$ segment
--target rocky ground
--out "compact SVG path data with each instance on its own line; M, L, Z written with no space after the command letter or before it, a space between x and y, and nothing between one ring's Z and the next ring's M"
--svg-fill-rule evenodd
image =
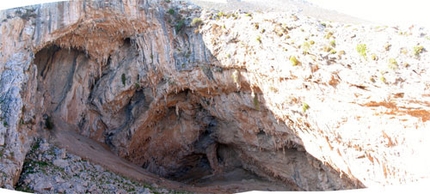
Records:
M16 190L35 193L123 193L173 193L165 189L158 189L153 186L137 182L116 174L100 166L71 153L68 153L66 149L57 147L44 140L39 139L35 143L25 159L24 168L17 186Z

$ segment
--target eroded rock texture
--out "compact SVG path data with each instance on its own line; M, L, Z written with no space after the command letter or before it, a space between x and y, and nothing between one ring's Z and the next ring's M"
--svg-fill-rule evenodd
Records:
M400 181L399 176L409 172L411 160L399 165L396 161L403 156L395 153L400 149L412 150L401 143L402 136L393 137L392 123L373 122L384 117L394 119L403 130L421 130L427 120L422 108L412 109L390 105L399 103L372 96L375 91L390 96L392 90L399 94L407 87L413 87L413 82L401 84L389 75L385 84L372 83L358 65L366 62L353 54L346 58L322 48L322 52L310 48L305 52L292 40L307 40L303 32L309 32L315 41L326 41L329 29L315 21L299 24L297 16L283 15L249 15L238 12L228 16L202 11L197 7L156 1L76 1L14 9L2 12L1 35L1 117L4 124L0 125L1 171L8 176L3 176L0 185L10 187L16 182L26 153L36 131L56 129L56 123L66 123L80 133L109 146L117 155L161 176L186 182L194 182L206 175L226 172L236 168L243 168L270 180L282 182L294 190L333 190L412 181L424 174L412 174ZM336 42L338 48L347 49L350 39ZM289 63L292 55L299 57L300 63L297 67ZM404 144L421 134L403 136ZM386 114L375 107L397 110ZM192 18L203 18L202 24L192 22ZM385 138L390 145L378 149ZM352 35L359 36L360 31L351 31ZM418 129L407 129L414 124ZM378 69L372 65L368 71Z

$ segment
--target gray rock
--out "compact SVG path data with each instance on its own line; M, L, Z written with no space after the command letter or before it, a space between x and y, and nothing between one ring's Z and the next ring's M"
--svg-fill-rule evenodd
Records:
M66 157L66 153L67 155L66 149L62 148L63 149L55 149L56 158L59 159L65 159Z
M60 176L55 176L54 179L55 182L58 183L63 183L66 181Z
M62 168L67 168L65 167L69 166L69 162L65 160L61 159L55 159L53 162L54 165L59 167Z
M52 183L48 180L44 180L37 182L34 187L34 190L35 192L44 193L51 190L53 187Z

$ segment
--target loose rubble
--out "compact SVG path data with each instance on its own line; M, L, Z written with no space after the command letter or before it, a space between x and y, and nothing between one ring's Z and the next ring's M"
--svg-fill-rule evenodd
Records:
M169 193L164 189L157 189L145 184L136 182L127 178L120 176L109 171L99 165L90 162L78 156L69 153L64 149L59 148L44 140L37 140L28 154L25 160L23 170L19 181L16 190L29 192L42 193L118 193L122 194L129 193L138 193L147 194L156 192L159 193Z

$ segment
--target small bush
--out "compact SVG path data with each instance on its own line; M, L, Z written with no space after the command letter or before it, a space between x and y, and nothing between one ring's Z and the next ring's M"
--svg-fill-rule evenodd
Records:
M302 49L303 54L309 54L311 44L308 42L304 42L301 47Z
M371 60L375 61L379 59L378 58L376 54L374 53L372 53L370 57L371 59Z
M258 97L255 93L253 99L254 108L258 111L260 108Z
M126 84L126 75L123 73L121 76L121 80L124 87Z
M219 12L218 12L216 16L217 16L217 19L219 19L223 17L224 16L226 16L226 14L221 11Z
M310 107L308 104L303 102L302 105L302 111L305 113Z
M172 9L170 9L166 12L172 15L174 15L175 11Z
M394 70L398 68L398 64L396 60L397 59L391 58L390 58L388 62L389 62L388 65L389 68Z
M331 31L327 33L324 37L324 38L329 39L333 36L333 31L332 33Z
M180 32L184 27L185 25L185 21L186 20L182 19L180 20L176 23L175 28L176 33Z
M336 43L335 40L332 40L331 39L330 44L332 47L336 47Z
M360 56L364 57L365 59L367 56L367 45L365 44L358 44L356 47L356 49Z
M379 78L382 83L386 84L386 80L384 76L382 74Z
M197 26L198 26L203 23L202 19L200 18L193 18L193 19L190 25L194 27Z
M300 61L294 56L291 56L289 60L290 60L291 65L295 66L300 65Z
M392 45L388 43L384 46L385 51L389 51L390 50Z
M408 53L408 49L404 47L403 46L400 50L401 53L405 55L409 54Z
M422 45L418 45L414 47L414 55L418 57L420 54L421 53L423 52L424 48Z
M257 36L256 41L257 39L257 43L258 41L261 45L262 41L260 36Z

